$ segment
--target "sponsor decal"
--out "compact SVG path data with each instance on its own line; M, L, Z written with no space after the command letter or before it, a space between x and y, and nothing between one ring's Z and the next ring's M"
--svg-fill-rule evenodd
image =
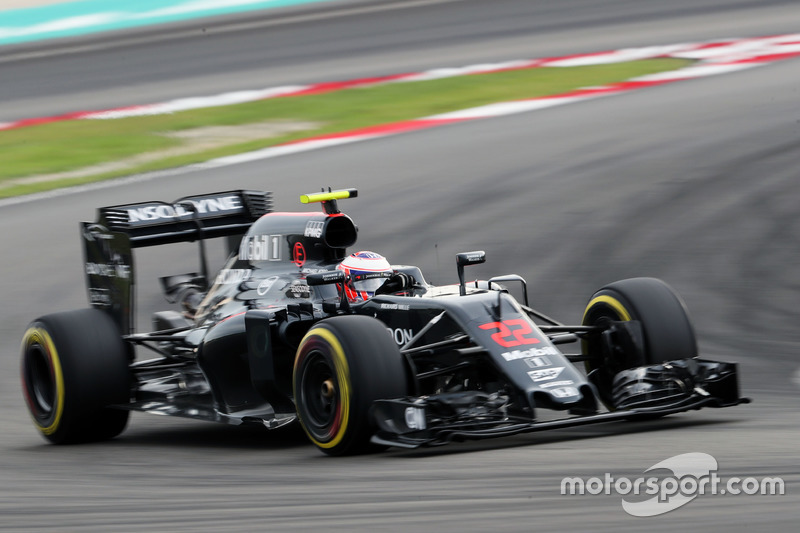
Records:
M290 262L297 264L300 268L305 264L306 258L306 252L304 246L300 241L294 244L292 251L292 261Z
M558 381L546 383L540 385L541 388L561 387L565 386L572 385L575 383L573 381L569 380L560 380L562 381Z
M409 342L414 335L414 333L411 329L395 328L387 328L388 331L397 345L400 346L404 345Z
M549 391L552 395L558 398L566 398L571 397L578 396L578 390L574 387L564 387L560 388L556 388Z
M537 356L535 357L528 358L524 360L527 365L531 368L537 368L542 367L551 366L551 361L547 357L543 356Z
M224 269L219 271L215 281L216 284L234 284L243 282L248 280L252 274L252 271L245 269Z
M529 371L528 374L531 379L535 382L552 380L559 376L564 369L564 367L555 367L553 368L549 368L537 370Z
M409 310L410 306L406 304L386 303L380 303L380 310Z
M405 423L409 429L422 430L426 429L425 411L421 408L413 407L407 407L405 410Z
M273 285L279 278L278 276L271 276L260 281L259 285L257 287L257 294L260 296L264 296L270 290Z
M345 277L343 271L320 271L323 272L322 279L327 282L332 281L343 281Z
M308 221L306 225L304 233L304 237L321 238L323 230L324 222L322 221Z
M243 239L240 245L239 256L239 260L254 261L279 261L281 258L281 247L282 235L257 235Z
M323 268L317 268L305 267L301 269L301 273L306 274L315 274L322 273L331 272L330 270Z
M351 276L352 281L361 281L373 279L387 279L392 277L394 275L390 272L360 272Z
M551 346L547 346L542 348L534 348L523 350L515 350L502 353L502 357L507 361L511 361L519 359L535 358L538 357L543 364L537 365L535 366L548 366L551 364L547 358L542 356L553 355L558 355L560 352L555 348Z
M86 265L86 274L109 278L129 279L131 274L131 266L126 264L107 264L88 262Z
M307 284L293 283L289 285L286 291L286 296L290 298L302 299L306 299L310 298L310 288Z
M193 211L180 204L173 205L161 203L150 204L127 208L129 223L150 222L178 219L192 218ZM187 199L182 203L190 203L198 215L204 215L240 211L242 207L240 198L236 195L229 195L225 196L194 199Z
M89 298L91 306L106 308L110 307L112 303L111 297L108 289L89 287Z

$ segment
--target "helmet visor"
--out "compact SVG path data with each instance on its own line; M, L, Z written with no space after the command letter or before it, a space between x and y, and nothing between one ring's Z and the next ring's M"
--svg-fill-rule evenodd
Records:
M373 294L380 286L384 284L387 278L391 277L392 273L390 272L351 272L351 280L353 288L357 291L361 291Z

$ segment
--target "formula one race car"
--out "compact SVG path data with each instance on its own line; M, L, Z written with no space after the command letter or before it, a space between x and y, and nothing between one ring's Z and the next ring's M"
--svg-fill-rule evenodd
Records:
M172 203L154 202L100 208L96 223L81 223L90 308L41 316L28 327L22 343L22 379L25 398L36 427L53 444L109 439L123 432L131 410L235 424L257 424L273 429L298 421L311 441L323 452L333 455L357 453L387 446L418 447L623 419L649 418L705 407L726 407L749 401L739 396L736 365L699 359L693 329L681 300L665 282L650 278L627 279L604 286L589 299L581 325L564 325L529 307L525 280L516 274L465 282L465 267L486 261L481 251L456 254L458 285L430 286L418 267L398 265L377 269L342 269L358 233L352 219L338 210L337 200L356 197L355 189L302 195L302 203L321 202L322 212L272 212L270 193L240 190L185 198ZM166 297L183 309L155 313L153 333L134 332L134 248L197 240L200 248L200 272L161 278ZM222 270L209 279L203 239L227 236L231 256ZM580 342L579 354L564 354L558 346ZM541 420L542 410L563 411L564 415ZM365 260L381 256L362 252L354 255ZM585 364L585 374L572 363Z

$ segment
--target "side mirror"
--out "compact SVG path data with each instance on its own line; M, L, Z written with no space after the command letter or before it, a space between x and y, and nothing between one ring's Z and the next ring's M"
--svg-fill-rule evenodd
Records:
M340 283L345 283L345 272L338 270L334 271L310 274L306 275L306 281L309 286L316 286Z
M339 284L339 289L340 305L342 310L349 313L350 309L349 301L345 293L345 288L346 276L344 271L338 270L311 274L306 275L306 283L310 286L316 286L334 284Z
M484 263L486 260L486 255L484 251L474 251L468 252L458 253L456 257L458 266L467 266L471 265Z
M466 290L464 278L464 267L471 265L484 263L486 259L485 251L474 251L470 252L457 253L456 257L460 288L460 295L466 295Z

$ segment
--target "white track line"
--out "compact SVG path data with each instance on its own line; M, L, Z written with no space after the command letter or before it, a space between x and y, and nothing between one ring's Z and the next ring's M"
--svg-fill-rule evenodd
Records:
M595 65L599 61L615 62L652 56L685 57L691 55L701 62L681 69L645 76L606 86L586 88L564 94L519 101L498 103L391 124L386 124L364 129L305 139L264 149L211 160L202 163L115 180L10 199L0 200L0 206L9 205L125 183L155 179L203 169L217 168L367 140L459 122L477 120L538 110L636 90L657 85L701 77L717 75L762 65L785 59L800 56L800 34L752 39L732 40L624 50L578 56L527 61L525 68L544 65L559 66L574 65L582 61ZM521 62L507 62L490 65L479 65L445 71L438 69L421 73L388 77L377 83L409 81L411 77L458 75L518 68ZM283 87L257 91L241 91L217 96L218 101L238 102L255 95L273 97L289 94L298 87ZM172 109L187 109L205 100L189 98L151 106ZM355 86L354 82L302 86L301 92L327 89L340 90L343 85ZM128 109L135 112L146 105ZM359 83L368 83L363 80L355 80Z

